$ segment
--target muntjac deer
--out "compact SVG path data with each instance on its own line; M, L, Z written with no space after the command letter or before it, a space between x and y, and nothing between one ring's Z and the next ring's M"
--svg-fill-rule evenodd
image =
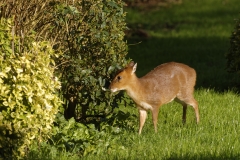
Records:
M115 92L121 90L126 90L127 94L133 99L136 105L139 110L140 119L139 134L141 134L147 115L147 110L151 110L152 116L155 132L157 132L157 124L159 109L162 105L170 102L173 100L183 105L183 114L182 119L184 123L186 120L186 116L187 104L193 107L195 111L196 118L197 124L199 121L199 117L198 104L193 95L196 78L196 73L194 69L184 64L173 62L167 63L160 65L150 72L139 79L135 74L137 66L134 62L130 62L125 69L122 70L113 80L110 85L111 92Z

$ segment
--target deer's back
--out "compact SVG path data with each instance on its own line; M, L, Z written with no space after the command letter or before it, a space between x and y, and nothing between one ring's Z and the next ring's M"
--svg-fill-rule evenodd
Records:
M159 102L163 103L167 103L173 99L178 95L183 94L192 94L193 92L196 79L196 73L194 69L184 64L173 62L169 62L171 63L167 63L160 65L150 72L144 76L139 79L142 85L146 101Z

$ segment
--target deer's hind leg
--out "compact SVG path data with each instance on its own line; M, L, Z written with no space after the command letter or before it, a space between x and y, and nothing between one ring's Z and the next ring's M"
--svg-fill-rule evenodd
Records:
M189 97L187 98L178 97L174 100L177 102L181 104L182 104L183 108L183 113L182 120L184 124L186 122L186 118L187 106L188 105L192 106L194 108L196 119L196 123L199 123L200 120L198 119L200 119L199 116L198 103L193 97L192 95L190 99Z
M152 118L155 131L156 134L157 131L157 127L158 117L159 111L159 107L154 107L152 110Z

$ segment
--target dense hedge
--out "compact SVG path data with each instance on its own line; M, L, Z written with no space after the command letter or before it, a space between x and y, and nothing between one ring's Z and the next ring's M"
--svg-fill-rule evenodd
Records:
M123 2L120 0L86 0L82 1L50 0L21 0L15 1L7 0L0 3L0 17L2 20L0 33L1 67L1 99L2 103L0 111L1 125L1 137L0 156L11 155L12 150L14 156L22 156L27 151L29 144L33 141L39 142L44 141L47 134L51 138L51 128L53 120L59 106L59 117L64 113L66 119L74 118L78 121L89 123L93 120L100 122L108 115L112 113L114 108L118 106L118 102L123 95L112 96L110 92L106 92L104 88L106 88L114 72L127 63L125 57L127 53L127 45L124 39L124 30L126 29L125 18L125 13L123 10ZM59 130L60 121L56 119L54 136L66 140L61 133L67 133L67 127L61 127L64 131ZM61 82L61 88L58 93L55 89L59 88L59 81L53 77L57 77ZM60 97L64 103L61 107L59 99L56 96ZM3 22L9 19L13 19L11 23ZM13 93L16 103L10 98ZM95 119L91 117L102 117ZM64 140L64 144L69 143Z
M227 59L227 68L229 72L235 72L240 73L239 70L240 72L240 20L239 18L236 22L236 25L234 31L232 33L230 40L230 46L229 51L226 57Z
M32 41L31 36L30 38L26 37L27 44L23 45L19 45L18 41L18 37L15 36L11 20L1 19L0 28L0 86L0 149L1 153L5 158L18 157L22 157L25 153L27 148L31 143L33 141L41 142L46 140L51 135L51 131L55 117L61 102L56 92L60 87L60 83L57 78L54 77L54 63L50 57L55 54L48 42L38 42Z
M16 29L16 34L20 36L22 41L24 41L24 37L31 34L34 30L37 40L46 40L50 41L54 48L55 52L61 55L56 61L58 67L58 71L62 84L62 92L65 103L65 116L67 119L73 117L79 120L86 120L87 114L95 115L93 114L104 115L109 114L112 110L112 106L116 106L116 97L112 97L109 93L103 91L102 89L111 78L110 76L118 69L127 63L125 59L127 52L127 46L123 39L126 27L125 20L125 13L123 10L123 2L120 0L100 0L68 1L60 0L56 1L48 0L20 0L18 1L4 2L0 16L7 18L14 16Z
M59 42L62 44L54 46L60 48L64 53L60 60L60 64L59 69L63 88L62 92L65 99L65 116L67 119L73 117L77 120L86 121L88 117L95 115L102 117L112 112L112 110L116 105L117 97L111 96L110 92L106 92L101 88L106 87L111 78L111 75L122 66L126 64L125 57L127 53L127 47L126 42L123 41L124 37L125 23L125 14L122 7L122 2L117 0L103 0L101 1L90 0L86 1L81 1L70 6L66 4L61 4L55 5L54 11L55 25L55 29L62 32Z

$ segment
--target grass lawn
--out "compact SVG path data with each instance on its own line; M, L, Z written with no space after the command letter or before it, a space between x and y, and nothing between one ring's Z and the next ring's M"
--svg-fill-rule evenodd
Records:
M135 131L123 131L121 135L114 140L120 145L124 146L120 149L106 148L103 152L98 155L89 155L83 158L88 160L92 159L137 160L196 160L196 159L203 160L235 160L240 159L240 139L239 135L240 125L240 99L238 95L232 91L228 91L220 93L212 89L201 89L196 89L195 96L199 103L200 113L200 122L197 126L195 123L195 114L193 109L190 106L187 111L187 121L185 125L181 124L182 109L181 105L177 104L175 101L163 106L160 110L158 125L158 133L155 135L150 112L148 115L142 134L138 136L138 119L135 120L136 127ZM127 107L129 108L121 108L127 112L132 112L137 114L137 108Z
M160 109L158 125L158 134L154 133L153 125L151 119L151 115L149 112L142 134L138 136L138 119L132 120L135 126L135 130L125 130L125 128L120 128L122 134L114 139L116 145L123 146L121 147L103 148L98 155L87 155L81 159L103 159L126 160L185 160L190 159L194 160L231 159L240 159L240 98L237 89L233 87L239 83L239 78L234 74L227 73L225 55L228 51L229 45L229 38L235 26L235 19L240 17L240 4L239 0L182 0L182 4L178 5L172 5L156 9L147 10L127 9L127 24L132 28L144 30L149 36L148 38L136 37L126 39L129 44L129 52L128 57L138 63L137 74L140 77L148 72L159 64L171 61L181 62L187 64L195 69L197 73L197 80L195 97L199 104L200 116L200 123L196 126L194 110L188 106L187 115L187 121L185 125L181 124L182 110L181 105L174 102L165 105ZM132 106L119 108L125 112L130 112L138 115L137 109ZM78 155L68 156L63 155L60 159L79 159Z
M162 63L170 61L175 61L185 63L195 68L198 74L197 87L213 88L223 90L231 87L238 81L234 75L227 74L226 69L226 61L224 57L228 50L229 46L229 38L235 25L235 19L240 16L239 12L240 4L237 0L226 1L210 0L195 1L188 0L184 0L181 5L176 5L166 8L162 8L158 10L146 11L127 10L128 14L127 20L130 28L136 27L145 30L150 36L150 38L140 39L132 39L128 40L129 44L135 44L138 42L142 42L137 45L131 45L129 51L129 57L138 63L138 74L139 76L143 75L156 66Z
M195 115L193 109L189 106L187 116L187 124L183 126L181 122L182 110L182 106L174 102L161 107L159 114L158 133L154 133L153 125L151 121L151 115L149 114L141 136L137 136L137 125L135 132L127 132L119 138L119 143L125 147L121 150L107 152L96 158L103 159L177 159L181 160L190 159L240 159L240 138L239 134L240 128L240 98L233 86L239 83L239 79L236 75L227 73L225 55L228 51L229 45L229 38L235 26L235 19L239 18L240 4L238 0L183 0L183 3L179 5L172 5L165 8L146 10L127 9L127 22L130 28L143 30L149 34L148 38L135 37L128 39L129 47L129 53L128 57L138 63L137 75L140 77L148 72L159 64L171 61L175 61L185 63L196 69L198 75L195 96L199 103L200 115L200 125L195 125ZM137 109L129 107L128 110L137 114ZM136 120L136 125L138 124L138 120ZM93 157L89 155L88 159Z

